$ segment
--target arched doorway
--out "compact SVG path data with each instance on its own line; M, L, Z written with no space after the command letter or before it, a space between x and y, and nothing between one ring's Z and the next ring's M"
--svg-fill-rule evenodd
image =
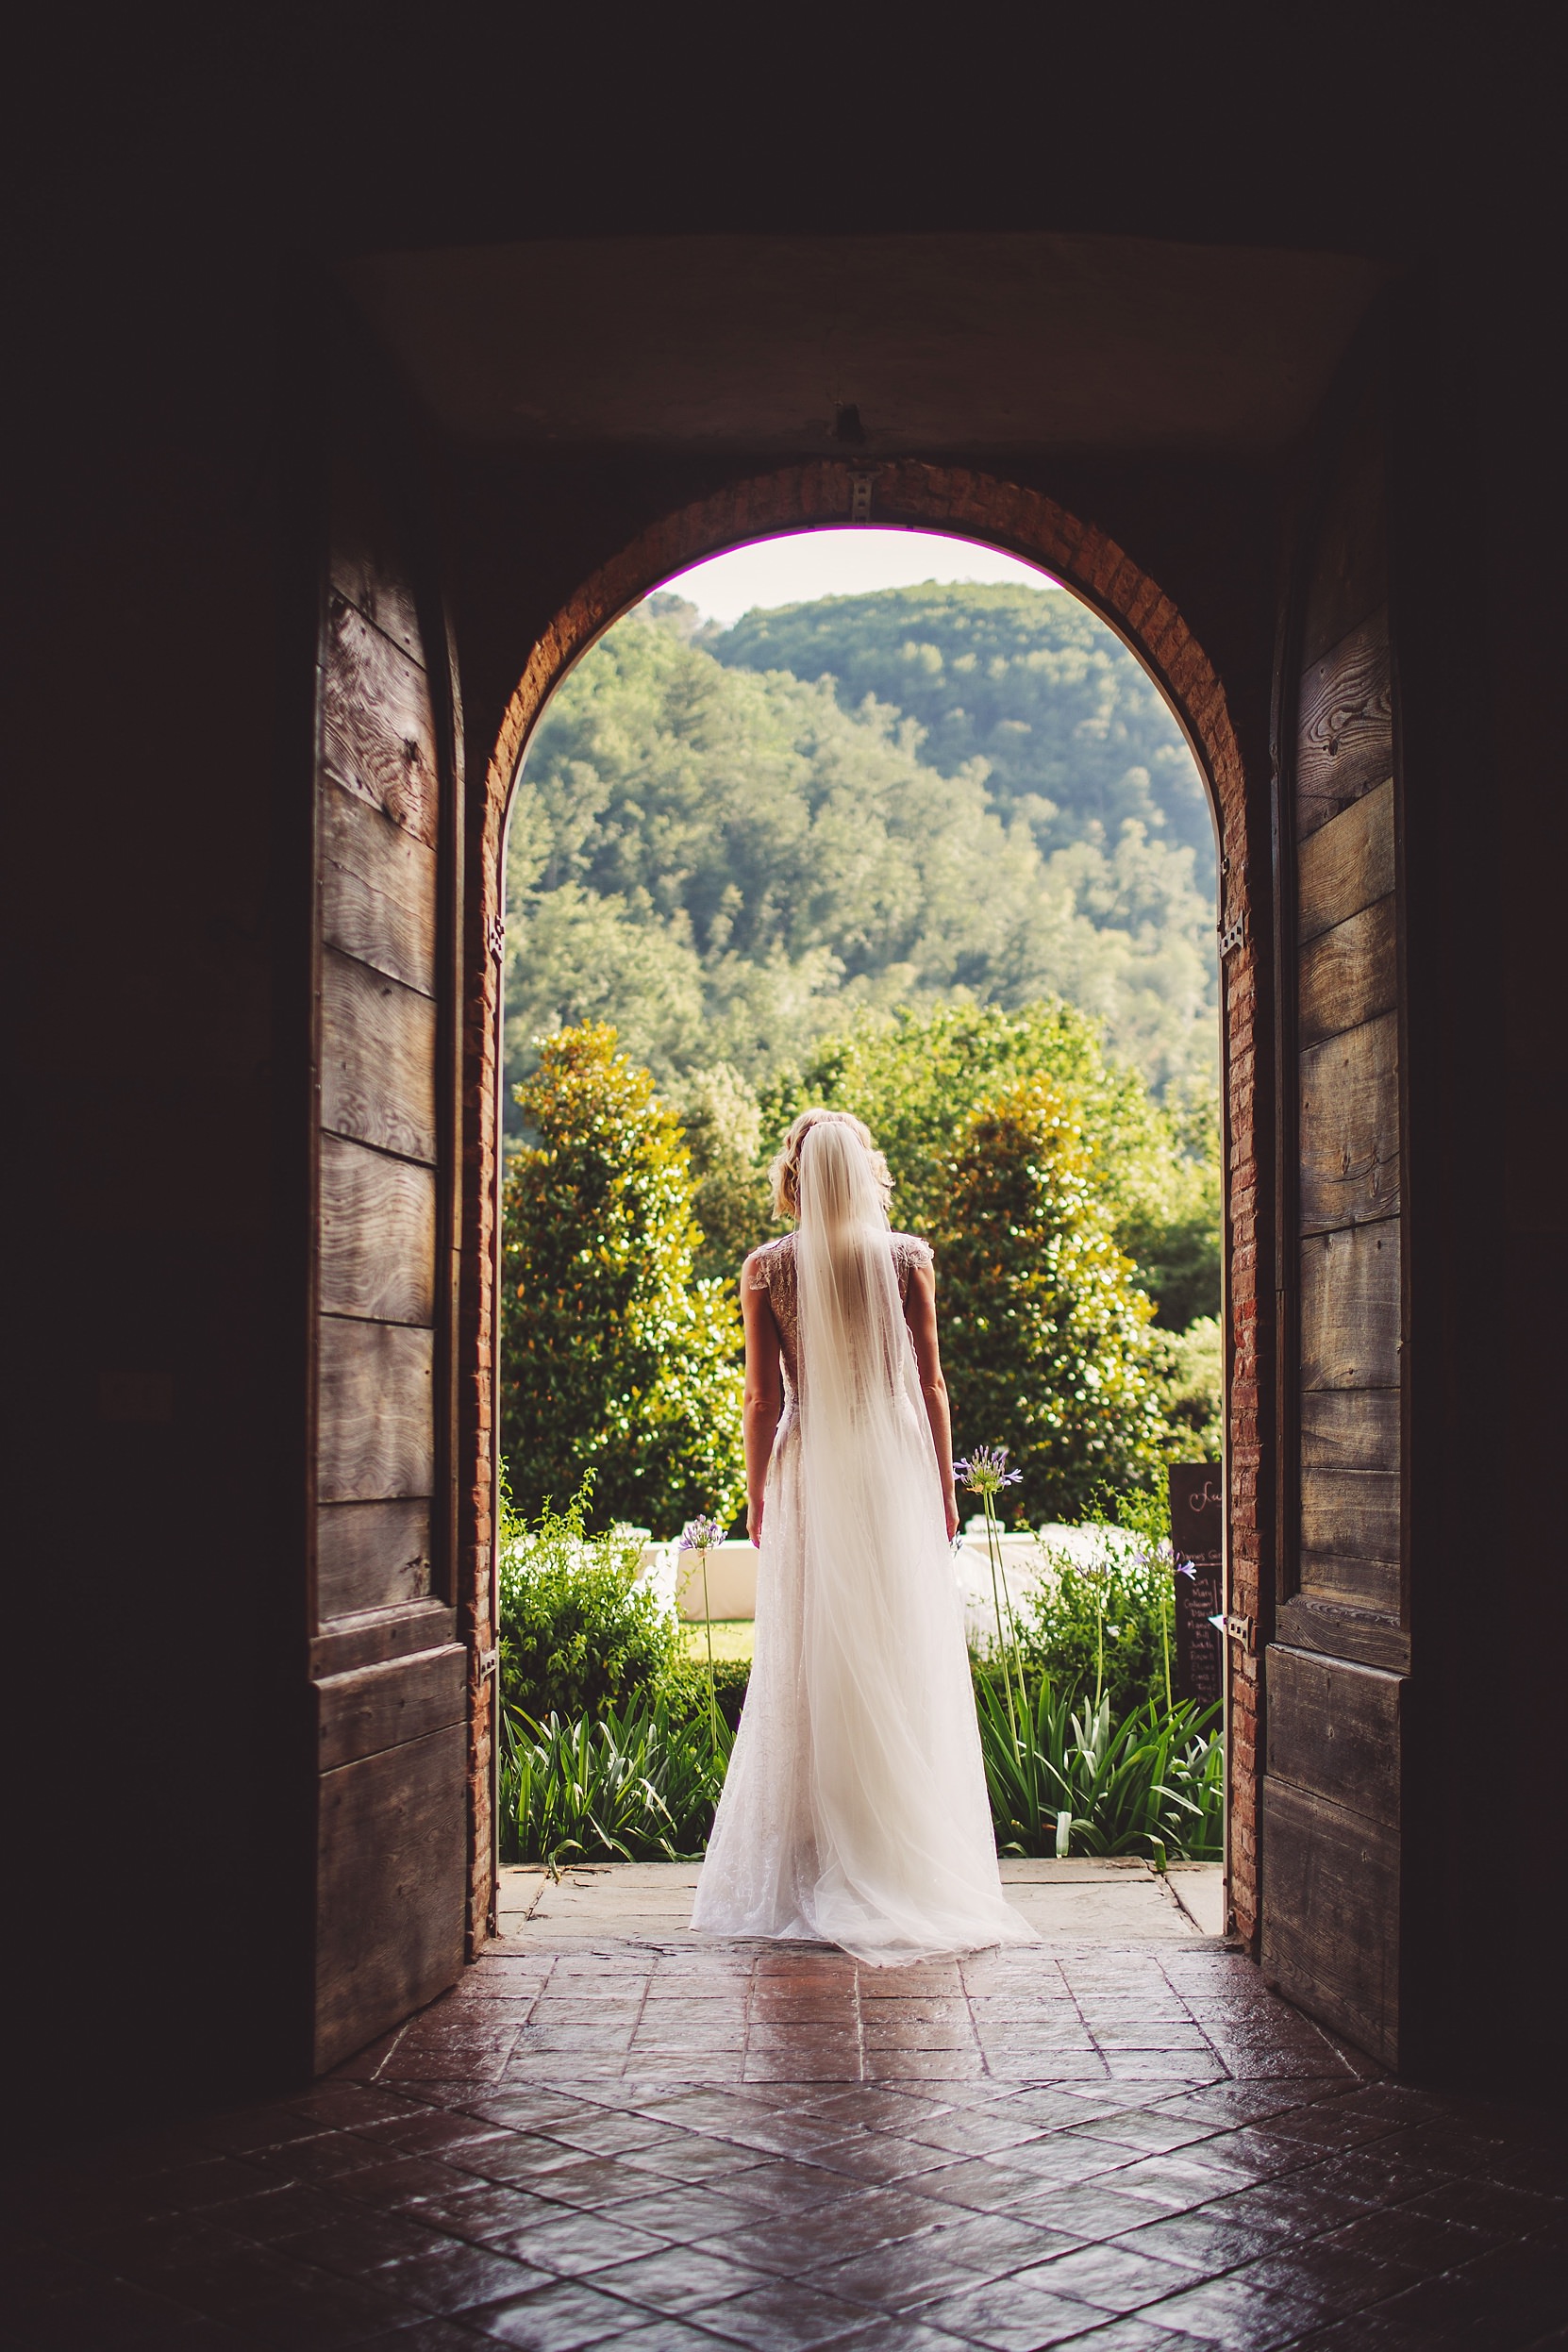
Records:
M1259 1460L1257 1259L1253 1226L1257 1157L1252 1075L1258 1053L1258 1006L1241 756L1218 676L1171 601L1113 541L1040 494L993 476L909 462L865 467L830 460L754 478L670 516L587 580L535 644L506 713L469 830L464 1166L481 1176L467 1185L465 1251L487 1269L464 1312L459 1344L475 1379L492 1378L500 1131L501 861L507 809L530 735L557 685L609 626L652 589L699 559L757 539L858 522L940 531L1017 554L1047 572L1104 619L1157 683L1188 740L1209 792L1219 835L1224 1010L1227 1404L1231 1610L1247 1620L1256 1616L1259 1566L1258 1469ZM1240 1932L1256 1927L1256 1666L1244 1645L1231 1645L1231 1901ZM475 1426L471 1493L494 1475L492 1418ZM488 1785L490 1718L481 1707L472 1726L471 1786Z

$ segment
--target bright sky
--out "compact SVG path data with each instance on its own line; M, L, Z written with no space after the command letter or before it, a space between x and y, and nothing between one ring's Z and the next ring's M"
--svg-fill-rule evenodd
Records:
M662 586L696 605L704 616L729 626L747 610L926 582L1013 582L1051 590L1059 584L1029 564L998 551L943 534L863 527L818 529L756 542L705 561L669 579Z

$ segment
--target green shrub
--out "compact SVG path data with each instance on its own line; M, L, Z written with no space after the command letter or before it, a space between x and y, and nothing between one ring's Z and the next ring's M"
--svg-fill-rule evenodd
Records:
M1217 1317L1206 1316L1193 1321L1184 1331L1159 1334L1163 1359L1164 1412L1172 1433L1174 1460L1222 1461L1224 1439L1224 1355L1221 1326Z
M676 1721L665 1695L642 1693L598 1718L562 1721L553 1713L542 1724L511 1708L504 1710L500 1790L502 1860L558 1867L568 1860L676 1860L700 1857L710 1828L729 1754L729 1738L721 1725L719 1749L713 1747L705 1710L699 1722Z
M987 1677L977 1681L976 1695L982 1750L999 1852L1017 1855L1143 1855L1152 1860L1217 1859L1223 1851L1224 1774L1220 1708L1148 1701L1114 1723L1109 1695L1075 1710L1070 1697L1042 1676L1027 1712L1014 1725L1002 1695Z
M672 1720L708 1725L709 1691L709 1668L706 1660L678 1657L659 1686L668 1701ZM712 1664L714 1694L720 1713L733 1735L738 1726L749 1682L751 1660L741 1659L718 1659Z
M1037 1076L1019 1084L970 1116L959 1132L938 1233L939 1301L956 1443L967 1451L1005 1431L1011 1462L1023 1479L1009 1498L1018 1525L1077 1516L1100 1492L1152 1483L1165 1434L1150 1325L1154 1308L1134 1283L1132 1262L1117 1248L1091 1152L1069 1097L1049 1078Z
M504 1491L500 1547L500 1668L504 1704L532 1718L590 1716L634 1694L648 1693L676 1664L680 1642L676 1620L650 1588L635 1583L642 1538L621 1527L592 1534L584 1526L592 1482L587 1479L563 1512L545 1506L531 1525L514 1511Z
M513 1157L503 1191L501 1437L514 1493L526 1510L577 1491L586 1470L595 1471L594 1514L629 1519L668 1533L699 1510L729 1521L744 1491L741 1423L741 1321L732 1285L696 1279L690 1164L675 1117L655 1099L650 1076L617 1051L614 1030L590 1025L542 1040L540 1066L517 1093L533 1140Z
M1033 1077L1048 1078L1067 1100L1092 1159L1093 1188L1107 1209L1117 1246L1134 1261L1136 1283L1156 1301L1158 1324L1176 1332L1218 1308L1220 1297L1220 1184L1218 1104L1211 1083L1173 1084L1165 1102L1155 1101L1138 1072L1106 1054L1096 1021L1058 999L1005 1009L997 1005L957 1003L859 1013L844 1030L820 1043L805 1071L774 1086L762 1106L764 1136L780 1133L795 1111L815 1101L853 1111L867 1122L887 1158L895 1183L894 1220L928 1237L944 1223L955 1131L970 1116ZM761 1241L772 1226L759 1220L751 1240Z

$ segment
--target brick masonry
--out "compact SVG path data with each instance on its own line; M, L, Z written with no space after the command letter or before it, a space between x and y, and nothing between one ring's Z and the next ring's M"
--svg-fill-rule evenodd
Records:
M1257 778L1253 807L1223 683L1173 603L1112 538L1039 492L980 473L909 460L864 467L826 459L749 478L660 520L592 575L555 617L530 652L468 814L463 1048L464 1263L461 1334L464 1367L463 1550L470 1608L488 1621L492 1576L495 1365L495 1211L499 1120L501 856L507 807L529 735L557 683L608 625L661 581L694 561L765 534L848 523L856 475L873 475L872 520L960 533L1034 560L1095 609L1141 659L1166 694L1210 784L1222 834L1222 926L1235 941L1223 960L1225 1022L1230 1610L1258 1623L1263 1539L1259 1488L1269 1366L1259 1345L1265 1294L1259 1288L1258 1229L1259 1193L1255 1074L1271 1048L1262 1026L1248 835L1265 836L1267 778ZM1259 1700L1256 1659L1230 1645L1230 1896L1238 1933L1255 1943L1258 1922L1257 1772ZM475 1704L474 1927L477 1942L489 1904L490 1740L488 1694Z

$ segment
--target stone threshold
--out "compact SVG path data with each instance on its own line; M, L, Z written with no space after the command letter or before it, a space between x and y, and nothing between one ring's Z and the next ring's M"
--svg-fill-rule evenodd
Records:
M1076 1859L1003 1860L1000 1872L1009 1900L1044 1941L1071 1945L1218 1941L1224 1938L1226 1916L1223 1865L1216 1863L1175 1863L1162 1875L1142 1858ZM525 1948L562 1948L564 1941L581 1938L704 1943L689 1927L697 1862L566 1864L558 1878L540 1866L507 1866L500 1873L499 1934L508 1942Z

